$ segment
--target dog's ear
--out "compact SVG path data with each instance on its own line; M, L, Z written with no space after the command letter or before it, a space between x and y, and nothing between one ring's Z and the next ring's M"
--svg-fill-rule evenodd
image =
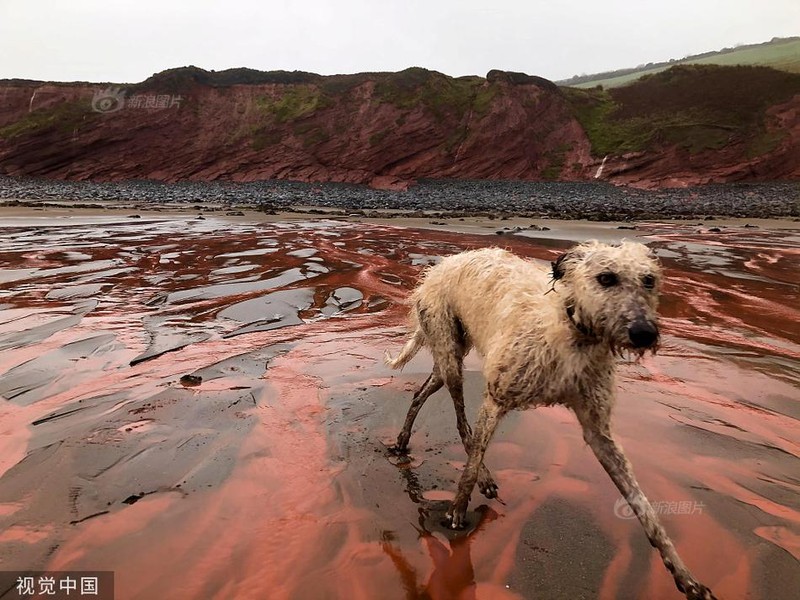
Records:
M555 261L551 262L552 272L552 276L553 280L559 280L563 278L565 274L566 264L570 257L570 252L566 252L557 258Z
M570 263L577 263L587 258L594 250L598 245L597 241L592 240L582 243L571 248L551 263L553 280L556 281L563 279L565 276Z

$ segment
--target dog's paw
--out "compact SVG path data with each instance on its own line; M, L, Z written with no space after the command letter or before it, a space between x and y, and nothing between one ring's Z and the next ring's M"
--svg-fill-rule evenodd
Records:
M486 466L482 463L479 469L477 481L477 485L481 493L487 498L492 499L498 497L498 487Z
M462 530L466 528L466 507L460 508L454 504L446 513L443 525L454 530Z
M710 589L703 585L698 583L693 587L690 590L687 594L687 600L717 600L716 596L713 593Z
M479 480L478 485L480 492L487 498L492 499L498 497L498 486L491 477L487 480Z
M402 447L396 445L387 447L388 453L395 456L407 456L409 452L408 446Z
M679 591L683 592L688 600L717 600L712 591L707 587L692 579L690 579L683 581L676 579L676 585Z
M466 529L467 524L464 518L454 515L448 513L445 517L443 524L446 527L453 530L462 530Z

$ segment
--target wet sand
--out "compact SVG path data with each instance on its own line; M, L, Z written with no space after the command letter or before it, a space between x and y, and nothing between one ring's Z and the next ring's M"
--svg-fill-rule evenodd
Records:
M665 341L660 355L620 367L616 428L643 486L689 567L722 598L791 599L800 587L800 330L800 232L785 221L749 229L734 221L714 234L706 229L723 224L639 224L637 230L618 230L615 224L546 223L552 229L497 236L492 232L514 222L345 222L290 215L196 218L196 214L8 212L0 215L0 559L1 569L114 570L118 598L680 598L668 574L581 437L573 415L560 407L512 414L501 426L486 456L500 486L500 502L473 495L470 531L454 535L438 525L464 461L449 398L441 391L423 409L412 440L412 462L400 464L385 453L401 424L413 390L428 374L430 359L422 353L399 374L382 365L382 352L399 348L405 334L403 301L424 265L463 249L499 244L534 259L551 260L575 239L637 237L654 246L668 269L662 310ZM467 365L467 409L473 416L482 391L479 357L470 356Z

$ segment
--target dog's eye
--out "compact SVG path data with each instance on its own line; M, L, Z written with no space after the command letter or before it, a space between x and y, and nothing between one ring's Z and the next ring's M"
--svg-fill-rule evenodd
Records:
M596 278L599 284L604 287L611 287L617 285L618 281L618 278L616 274L611 272L604 272L599 274Z
M654 275L650 274L642 276L642 283L645 288L649 289L653 289L656 283L656 279Z

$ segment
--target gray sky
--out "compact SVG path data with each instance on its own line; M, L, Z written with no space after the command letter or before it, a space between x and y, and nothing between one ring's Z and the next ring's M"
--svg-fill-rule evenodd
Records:
M303 70L324 74L398 70L417 65L456 76L471 74L484 75L492 68L519 71L556 79L673 58L734 45L800 34L800 0L673 0L669 2L621 0L483 0L337 0L271 1L151 0L0 0L0 78L15 77L59 81L138 82L163 69L192 64L215 70L242 66L265 70Z

